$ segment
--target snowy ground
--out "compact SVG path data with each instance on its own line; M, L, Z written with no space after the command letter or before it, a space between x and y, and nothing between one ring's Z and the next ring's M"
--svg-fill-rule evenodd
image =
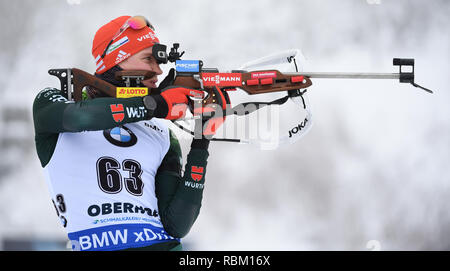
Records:
M433 95L395 81L317 80L309 91L315 122L312 131L296 144L273 151L263 151L247 146L212 143L203 206L198 220L185 240L191 249L200 250L366 250L375 243L383 250L433 250L450 249L448 201L450 197L450 115L449 101L450 3L444 0L416 1L360 0L332 1L183 1L96 1L90 0L0 2L2 30L0 94L1 153L0 182L0 240L8 238L37 239L65 239L65 234L53 210L33 144L33 131L30 108L35 95L43 87L59 85L58 80L47 75L48 68L73 67L93 71L95 67L90 51L93 35L99 26L120 15L146 15L156 27L160 40L164 43L180 42L187 58L204 60L206 66L230 70L245 62L276 51L300 47L308 60L309 71L348 71L393 72L392 57L412 57L416 59L416 82L436 91ZM21 147L11 148L8 143L11 138L19 138ZM14 120L15 112L24 112L25 117ZM181 140L186 155L189 140Z

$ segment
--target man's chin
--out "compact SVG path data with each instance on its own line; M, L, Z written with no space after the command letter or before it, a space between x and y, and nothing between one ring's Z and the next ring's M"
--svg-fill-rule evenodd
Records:
M152 82L148 82L144 81L142 82L145 87L150 88L157 88L157 87L156 83Z

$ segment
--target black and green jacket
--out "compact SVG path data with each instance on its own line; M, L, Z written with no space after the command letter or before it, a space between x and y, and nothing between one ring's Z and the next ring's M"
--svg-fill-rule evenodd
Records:
M93 99L89 99L78 102L69 102L63 95L59 89L47 88L40 92L35 99L33 106L33 116L35 131L35 142L38 156L43 168L49 163L56 146L59 133L73 133L85 131L92 131L109 129L119 125L111 116L110 106L120 103L126 107L145 108L141 97L128 98L122 99L106 97ZM155 191L158 201L159 215L167 233L176 238L182 238L187 234L198 216L201 206L205 173L195 183L201 185L201 189L187 185L191 180L191 166L201 166L206 170L209 140L204 139L193 139L191 149L187 157L184 175L182 175L181 150L179 143L174 134L170 131L170 147L157 172L155 180ZM120 124L130 123L153 118L146 110L144 114L132 116L125 115ZM159 245L154 249L166 249Z

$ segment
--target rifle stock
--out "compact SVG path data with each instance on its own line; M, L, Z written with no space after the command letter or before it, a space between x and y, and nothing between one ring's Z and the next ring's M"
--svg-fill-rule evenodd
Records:
M82 91L84 87L89 86L99 90L100 91L105 94L112 97L116 97L116 86L113 85L105 81L98 78L93 75L81 70L76 68L72 68L72 76L73 74L72 80L74 89L73 90L73 97L75 101L82 101Z
M50 75L53 75L59 78L61 85L61 91L66 93L68 100L72 99L77 102L82 100L82 92L85 87L91 87L96 89L108 96L113 97L117 97L117 86L109 83L95 76L80 69L74 68L69 69L51 69L48 71ZM130 85L130 80L133 79L139 83L143 80L154 77L155 72L138 70L134 71L120 71L115 73L115 78L118 80L124 80L126 84Z

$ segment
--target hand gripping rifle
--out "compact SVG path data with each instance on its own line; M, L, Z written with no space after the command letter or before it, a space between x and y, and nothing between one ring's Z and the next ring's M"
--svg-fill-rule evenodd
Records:
M242 70L234 70L230 72L220 72L215 68L204 68L202 60L181 60L182 53L178 52L179 44L175 43L167 55L166 46L161 44L154 45L153 54L158 63L175 62L176 72L173 82L174 85L203 90L205 94L204 99L192 99L190 106L191 111L197 106L211 106L222 107L221 100L217 98L217 89L223 92L235 90L238 88L243 90L250 95L287 91L287 96L270 102L243 103L227 110L224 114L246 115L266 105L281 105L290 98L301 96L305 110L306 106L303 99L306 89L312 85L311 79L395 79L403 83L408 83L429 93L433 93L432 91L419 85L414 82L415 75L414 70L415 60L408 58L393 58L393 65L399 67L399 73L367 73L323 72L298 72L295 54L282 55L289 62L293 62L297 72L290 72L284 73L274 69L256 70L250 71ZM67 69L49 69L49 74L59 77L61 88L69 100L82 101L82 92L85 87L92 87L111 97L121 97L120 92L130 92L128 97L140 95L132 87L144 88L141 82L146 79L153 77L156 73L147 71L120 71L115 74L116 79L124 81L127 88L119 88L88 73L76 68ZM247 104L254 104L258 106L255 110L243 110ZM260 59L259 64L270 63L271 57ZM157 93L157 89L150 89L145 94ZM215 139L226 141L240 142L242 140L224 139ZM195 134L182 126L176 125L184 130ZM249 65L243 67L250 67Z

